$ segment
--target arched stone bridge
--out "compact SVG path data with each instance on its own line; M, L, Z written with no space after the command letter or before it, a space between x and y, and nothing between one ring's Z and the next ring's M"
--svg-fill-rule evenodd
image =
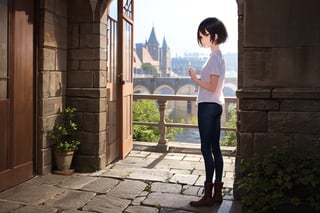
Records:
M145 78L134 78L134 93L151 94L170 94L181 95L179 94L187 95L191 95L196 93L197 85L188 77L170 77L158 78L149 77ZM234 96L237 89L237 77L226 77L224 91L225 96Z

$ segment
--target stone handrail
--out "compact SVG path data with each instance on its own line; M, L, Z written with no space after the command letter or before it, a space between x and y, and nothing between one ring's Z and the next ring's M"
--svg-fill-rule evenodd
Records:
M160 138L158 142L158 146L167 149L167 144L168 140L166 138L166 127L192 128L196 128L199 126L195 124L190 124L170 123L166 123L165 118L165 112L167 104L167 101L171 100L176 101L196 101L196 96L190 95L165 95L157 94L159 95L139 94L134 94L133 97L134 100L144 99L155 100L157 101L159 108L160 118L159 122L151 122L137 121L133 121L133 124L140 125L145 125L158 126L159 128ZM225 103L223 112L228 114L228 103L237 103L237 99L234 97L226 97L225 99ZM231 128L222 126L220 130L229 131L236 131L236 128Z

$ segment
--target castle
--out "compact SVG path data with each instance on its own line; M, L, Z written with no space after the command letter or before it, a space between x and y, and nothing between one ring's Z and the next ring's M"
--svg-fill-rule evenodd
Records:
M135 48L134 55L134 74L146 74L142 67L143 64L149 64L153 66L156 70L154 71L157 73L153 73L153 76L162 77L166 77L171 76L172 71L171 68L171 58L170 49L167 44L165 37L164 36L161 48L156 36L154 27L153 26L148 40L143 43L137 43Z

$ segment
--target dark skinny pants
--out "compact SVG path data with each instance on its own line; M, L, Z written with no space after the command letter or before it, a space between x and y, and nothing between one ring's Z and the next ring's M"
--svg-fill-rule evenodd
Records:
M223 159L220 147L220 134L221 122L222 106L216 103L198 103L198 124L200 136L201 144L201 151L204 158L206 177L206 182L212 182L213 178L214 170L215 172L215 182L222 182L223 163Z

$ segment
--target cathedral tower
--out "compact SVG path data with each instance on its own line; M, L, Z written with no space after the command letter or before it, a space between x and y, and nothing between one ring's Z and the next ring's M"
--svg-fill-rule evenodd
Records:
M158 56L160 55L159 44L158 40L157 40L154 28L153 26L152 29L148 42L147 40L147 45L146 45L148 50L150 53L153 59L153 60L158 61L159 61L160 57Z

